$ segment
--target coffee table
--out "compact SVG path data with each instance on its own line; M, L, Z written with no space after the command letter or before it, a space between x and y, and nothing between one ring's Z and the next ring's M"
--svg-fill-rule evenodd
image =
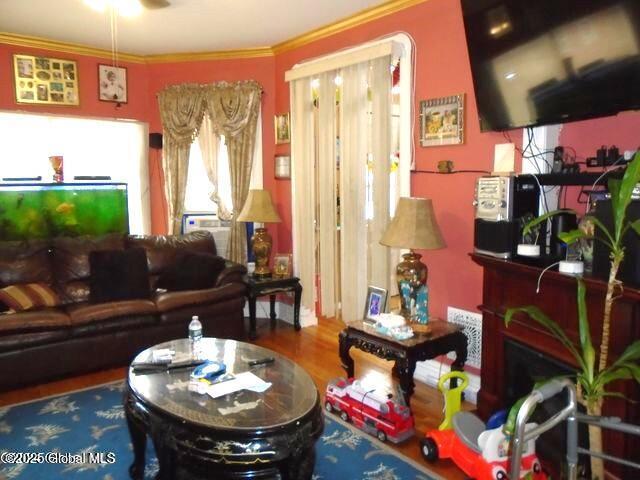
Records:
M258 393L245 390L215 399L187 390L192 369L165 371L157 373L137 374L130 367L124 402L126 418L133 445L134 461L130 468L130 474L133 479L143 479L147 436L152 439L159 462L157 480L210 478L233 479L260 478L311 479L315 460L315 443L323 431L323 423L320 396L310 376L299 366L285 357L262 347L238 341L204 338L203 351L207 358L224 362L229 373L251 371L272 386L264 392ZM159 344L140 353L133 362L149 361L153 349L168 348L176 352L176 360L193 358L188 340L184 339ZM276 361L262 366L248 367L248 361L272 356Z
M387 360L396 360L392 371L398 378L407 405L409 405L410 398L414 391L415 385L413 378L417 362L427 360L453 351L457 355L451 367L452 370L462 371L467 358L467 338L457 325L439 320L429 322L429 333L416 333L412 338L405 340L398 340L377 331L372 324L362 321L348 323L346 328L339 334L339 353L342 364L348 377L354 377L354 362L348 352L353 347Z

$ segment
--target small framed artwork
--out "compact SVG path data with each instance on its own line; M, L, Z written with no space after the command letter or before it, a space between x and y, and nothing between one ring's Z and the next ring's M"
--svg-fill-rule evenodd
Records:
M387 290L369 285L365 304L364 319L365 320L373 321L377 315L384 313L385 314L388 294Z
M14 72L15 94L16 103L33 104L72 105L79 105L78 80L77 66L76 61L46 57L38 57L29 55L13 54Z
M280 179L291 179L291 160L290 156L286 155L276 155L274 164L275 172L275 178Z
M434 99L424 100L420 102L420 123L421 127L420 140L423 147L430 146L455 145L464 143L464 94L450 96Z
M284 278L292 276L292 254L274 254L274 266L273 273L274 277L279 278Z
M127 103L128 99L127 86L127 68L108 65L98 64L98 71L99 93L99 100L103 101L121 103Z
M275 115L274 119L275 123L275 132L276 144L283 144L290 143L290 117L289 113L279 115Z

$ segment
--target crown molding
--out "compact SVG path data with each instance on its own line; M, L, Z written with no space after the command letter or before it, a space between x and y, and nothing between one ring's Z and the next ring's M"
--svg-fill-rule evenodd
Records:
M96 57L108 59L112 59L112 52L109 50L91 47L85 45L59 41L37 37L16 34L4 32L0 32L0 43L25 47L44 49L48 50ZM119 60L135 63L145 63L145 57L141 55L137 55L119 52L118 55Z
M429 0L390 0L383 4L366 9L346 18L303 34L272 46L273 54L278 54L295 49L307 44L358 26L377 19L411 7L425 2Z
M233 59L253 58L275 56L272 47L257 47L253 48L205 52L201 52L147 55L143 57L147 63L167 63L180 62Z
M174 53L147 55L141 55L125 53L118 53L118 58L123 61L135 63L148 64L248 58L268 57L291 50L321 39L419 4L429 0L391 0L380 5L363 10L351 16L269 47L264 47L206 52ZM108 59L112 58L111 50L92 47L85 45L5 32L0 32L0 43L25 47L36 48Z

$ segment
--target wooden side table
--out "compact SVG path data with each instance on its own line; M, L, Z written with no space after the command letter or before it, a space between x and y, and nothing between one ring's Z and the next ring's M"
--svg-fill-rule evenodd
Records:
M350 348L354 347L383 359L396 361L392 372L398 376L407 406L415 387L413 377L417 362L435 358L453 351L457 355L450 369L462 371L467 358L467 338L457 325L439 320L429 322L430 329L429 333L416 333L412 338L405 340L397 340L376 331L373 326L361 321L349 323L345 329L339 334L339 353L342 364L348 377L354 377L354 362L349 353Z
M257 338L256 331L256 299L261 296L269 295L270 301L270 311L271 327L274 328L276 319L275 306L276 294L286 292L294 292L294 327L296 331L300 330L300 321L299 317L302 287L297 277L278 278L274 277L260 278L249 275L246 277L247 291L247 296L249 305L250 319L250 328L249 337L253 340Z

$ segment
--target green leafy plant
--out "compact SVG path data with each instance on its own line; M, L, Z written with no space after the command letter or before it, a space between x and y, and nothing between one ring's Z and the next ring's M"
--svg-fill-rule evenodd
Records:
M559 239L568 244L572 244L582 239L588 239L604 243L610 251L611 266L608 281L604 307L601 342L598 352L593 345L585 298L586 288L582 279L577 279L577 296L579 331L579 345L574 345L557 322L550 318L536 306L528 306L508 309L505 316L505 325L509 325L516 313L523 313L550 332L573 356L578 366L576 380L579 399L585 406L589 415L601 416L604 398L611 396L623 397L621 393L609 390L606 388L612 381L632 379L640 383L640 340L636 340L628 346L615 362L608 366L611 320L611 313L617 289L622 289L622 282L617 278L619 269L625 255L623 240L631 229L640 235L640 220L629 221L626 215L627 209L631 201L634 187L640 182L640 152L637 152L632 162L628 165L622 180L610 180L608 184L613 215L613 227L612 232L598 219L590 215L585 216L596 226L592 235L579 229L559 234ZM589 426L590 449L602 453L602 435L599 427ZM592 478L604 479L604 471L602 459L591 457ZM569 210L564 209L548 213L537 218L525 227L525 233L552 216Z

